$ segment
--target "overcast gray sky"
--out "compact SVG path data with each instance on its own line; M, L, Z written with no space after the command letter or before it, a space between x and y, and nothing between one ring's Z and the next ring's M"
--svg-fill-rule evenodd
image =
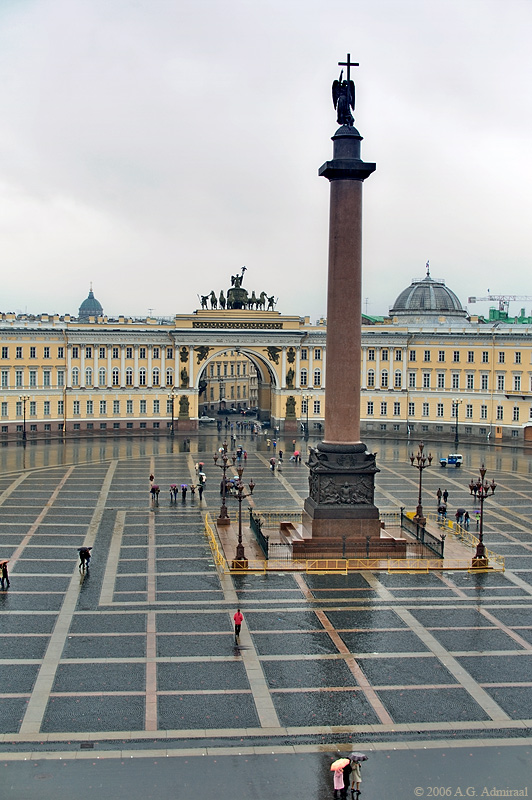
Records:
M468 296L495 293L531 295L532 147L532 3L528 0L148 0L2 0L0 7L0 234L2 270L1 311L76 313L91 283L106 313L173 315L198 308L197 294L228 288L230 275L247 265L245 286L279 296L278 311L313 317L325 314L329 183L316 175L319 166L331 156L336 123L330 88L348 51L357 62L355 123L364 137L362 158L377 162L377 171L364 185L364 294L369 314L384 314L412 278L422 278L429 258L433 277L444 278L465 304Z

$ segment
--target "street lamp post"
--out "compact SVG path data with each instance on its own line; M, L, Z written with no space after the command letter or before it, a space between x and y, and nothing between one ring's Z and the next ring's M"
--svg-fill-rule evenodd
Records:
M27 440L26 431L26 403L30 398L24 395L19 398L23 404L23 431L22 440L25 445Z
M455 398L452 401L455 418L455 434L454 441L455 449L457 449L459 444L459 430L458 426L459 420L459 406L463 401Z
M174 412L174 402L175 398L173 388L171 392L168 396L171 406L171 435L173 438L174 434L175 421Z
M412 453L410 457L411 465L418 469L419 473L419 488L418 503L414 519L418 525L424 526L426 522L426 518L423 516L422 499L422 471L431 465L432 455L424 456L424 444L421 442L416 456Z
M483 539L483 508L484 500L494 494L496 488L496 484L493 480L489 484L485 479L486 470L483 463L479 471L480 477L476 479L472 479L469 485L470 494L474 496L480 503L480 519L479 540L477 546L475 555L472 560L472 568L487 568L489 565L489 560L486 555L486 550Z
M242 501L253 494L255 484L251 478L248 485L249 487L249 492L244 492L244 486L242 482L242 477L244 469L241 465L237 469L239 480L236 488L237 492L236 498L239 504L238 519L238 541L235 558L232 563L232 569L248 569L248 561L246 557L242 537Z
M306 412L305 435L305 439L308 440L309 436L309 405L311 398L310 396L303 396L302 399L305 403Z
M220 451L222 460L222 464L218 464L219 455L216 453L213 457L215 465L222 469L223 476L222 481L222 503L219 516L217 520L217 525L226 525L230 524L230 519L227 511L226 500L226 472L229 466L229 458L227 454L227 443L225 440ZM232 459L232 465L234 466L237 457L233 454Z

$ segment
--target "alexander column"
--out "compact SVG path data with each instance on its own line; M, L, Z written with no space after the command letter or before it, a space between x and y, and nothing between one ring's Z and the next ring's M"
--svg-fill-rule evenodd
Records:
M330 181L330 217L328 274L325 439L309 452L309 496L305 502L304 526L312 529L312 539L306 542L306 549L326 548L330 550L341 543L344 548L347 540L379 536L380 526L378 509L374 506L374 476L378 471L374 454L368 453L360 438L361 336L362 234L362 183L376 170L376 164L363 162L360 155L361 135L354 126L355 88L350 72L355 63L351 62L349 53L346 61L338 64L346 69L346 80L342 80L344 70L333 84L333 101L340 127L333 136L333 160L325 163L318 172Z

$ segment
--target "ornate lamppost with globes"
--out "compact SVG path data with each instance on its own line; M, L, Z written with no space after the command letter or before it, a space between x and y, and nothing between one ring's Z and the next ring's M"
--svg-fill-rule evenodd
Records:
M424 456L424 443L420 442L417 455L415 457L413 453L410 455L411 465L418 469L419 473L419 488L418 503L414 519L418 525L424 526L426 522L426 519L423 514L422 501L422 471L431 465L432 455Z
M452 411L455 418L455 429L454 444L456 450L459 444L459 406L462 402L462 400L457 398L453 398L451 402L452 402Z
M217 520L218 525L230 525L230 519L227 511L226 500L226 473L230 463L230 458L227 454L227 443L225 440L220 448L221 460L221 464L217 463L220 456L218 453L214 453L213 459L215 465L222 469L223 476L222 481L222 503L219 516ZM236 459L236 455L232 454L231 458L232 466L234 466Z
M255 484L251 477L249 484L249 493L244 491L245 488L242 479L244 468L240 465L237 469L239 480L236 487L237 491L236 498L239 504L238 519L238 541L235 558L232 563L232 569L248 569L248 561L245 555L244 546L242 540L242 501L253 494Z
M171 409L171 436L174 436L175 421L174 410L174 403L175 401L174 388L173 386L171 391L168 395L169 402Z
M496 485L493 480L489 484L485 479L486 469L483 463L479 470L480 476L472 479L469 485L470 494L474 496L480 503L480 517L479 540L477 546L475 555L472 560L472 568L481 569L489 567L489 560L486 555L486 550L483 539L483 505L486 498L491 496L495 493Z
M26 403L30 400L29 396L24 395L19 398L23 404L23 426L22 439L24 446L26 443L27 436L26 431Z

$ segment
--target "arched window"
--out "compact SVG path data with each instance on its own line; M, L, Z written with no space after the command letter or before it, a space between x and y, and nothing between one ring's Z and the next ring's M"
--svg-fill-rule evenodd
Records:
M381 375L381 387L383 388L387 388L388 386L388 371L386 370L382 370Z
M301 387L305 387L307 386L308 378L308 374L307 369L303 368L300 373L300 383Z
M152 372L152 378L153 386L158 386L160 382L160 373L159 368L154 368Z
M112 371L112 386L116 386L120 385L120 380L119 369L115 367Z
M374 370L368 370L367 384L369 388L373 388L375 385L375 374Z
M166 385L168 386L172 386L173 384L173 370L169 368L166 371Z
M88 386L92 386L93 380L93 372L92 368L89 367L85 369L85 385Z
M79 386L79 369L75 366L72 370L72 386Z
M131 367L127 367L129 368L126 368L126 386L132 386L133 384L133 370Z
M400 370L396 370L395 372L394 379L394 386L395 388L400 389L402 385L402 374Z
M321 386L321 370L319 369L315 369L314 372L314 386L317 387Z
M145 386L146 384L146 369L142 367L139 371L139 385L141 386Z
M106 371L103 367L99 369L98 376L99 382L99 386L102 387L106 386Z

